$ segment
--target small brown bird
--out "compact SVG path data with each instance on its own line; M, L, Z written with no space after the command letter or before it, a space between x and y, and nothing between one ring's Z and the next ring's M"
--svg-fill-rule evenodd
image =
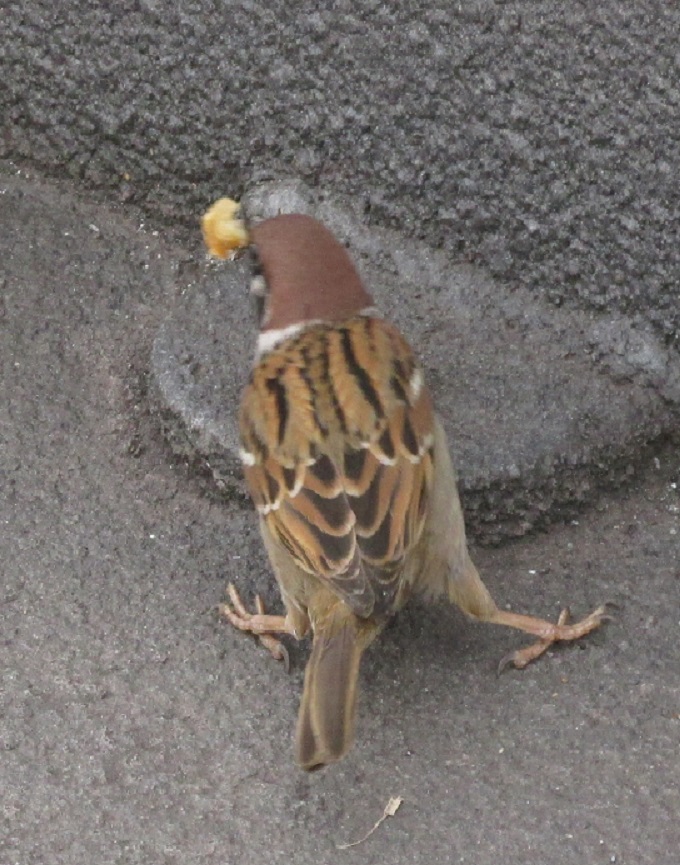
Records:
M321 223L306 215L280 215L257 224L248 232L236 217L234 201L222 199L204 216L203 229L210 250L222 256L235 247L251 243L256 260L251 289L259 308L260 328L255 365L243 395L240 412L241 455L246 481L259 514L262 536L286 606L286 617L267 615L257 598L257 613L249 614L232 585L222 613L238 628L259 635L277 658L283 656L277 633L301 638L312 629L313 645L306 671L296 737L296 760L307 771L342 759L353 742L359 664L362 653L413 592L432 599L445 597L475 619L516 628L538 637L538 641L502 661L523 667L555 642L575 640L589 633L608 618L604 606L574 625L564 610L557 624L497 608L469 556L462 513L444 431L434 411L422 370L403 335L375 309L346 250Z

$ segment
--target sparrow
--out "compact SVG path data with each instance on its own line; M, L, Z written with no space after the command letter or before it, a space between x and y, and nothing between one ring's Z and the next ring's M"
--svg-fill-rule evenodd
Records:
M210 252L223 257L238 247L249 246L254 264L250 288L258 310L259 328L254 366L242 396L239 418L242 469L257 512L263 541L280 589L286 616L268 615L258 597L254 614L249 612L232 584L221 613L238 629L258 635L276 658L286 656L278 637L284 633L300 639L311 632L313 647L306 667L296 735L296 760L304 770L313 770L342 759L354 739L358 675L362 654L411 595L450 600L475 620L513 627L537 637L537 641L506 656L500 666L524 667L556 642L580 639L608 619L605 604L575 624L564 609L556 623L498 608L468 553L463 515L444 429L434 409L423 371L404 335L378 312L345 247L318 220L303 214L278 215L247 228L234 201L222 198L203 216L203 234Z

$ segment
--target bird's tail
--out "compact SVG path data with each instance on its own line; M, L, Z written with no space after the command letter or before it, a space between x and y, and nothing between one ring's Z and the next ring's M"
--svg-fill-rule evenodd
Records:
M302 768L309 771L340 760L353 744L359 667L366 640L362 639L359 622L344 604L339 604L315 632L311 655L306 668L304 688L298 718L296 742L296 758Z

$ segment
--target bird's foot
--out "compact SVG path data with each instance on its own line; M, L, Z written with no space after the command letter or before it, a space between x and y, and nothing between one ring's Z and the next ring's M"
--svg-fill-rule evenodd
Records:
M569 624L570 613L568 608L563 609L556 624L532 617L499 610L492 620L496 623L514 627L539 637L536 642L522 649L516 650L503 657L498 668L499 674L511 665L520 669L526 667L529 663L538 658L556 642L576 640L588 634L605 622L611 621L613 617L608 613L608 609L613 608L615 604L604 604L580 621Z
M247 610L234 585L230 583L227 588L230 603L219 604L218 613L225 618L237 629L257 636L260 642L270 653L274 659L284 662L285 670L289 670L289 657L288 650L275 634L292 634L293 632L286 616L266 614L263 602L260 596L256 594L255 601L256 613L251 613Z

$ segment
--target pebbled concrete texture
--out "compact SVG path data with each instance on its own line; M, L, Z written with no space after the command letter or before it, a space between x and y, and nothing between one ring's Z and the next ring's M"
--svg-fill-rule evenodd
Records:
M655 441L676 431L680 414L680 359L646 326L635 327L621 315L550 309L523 290L510 291L471 265L453 265L444 253L390 230L367 229L349 201L320 195L300 183L269 183L250 188L243 201L244 211L255 220L280 212L307 212L320 218L347 244L380 310L404 330L421 358L438 410L442 416L459 473L469 531L488 544L520 535L555 518L565 519L599 496L603 487L628 480ZM256 327L247 289L249 277L244 262L215 264L191 291L185 292L159 331L151 357L153 392L167 435L176 453L203 462L226 494L242 490L238 450L237 408L252 361Z
M220 865L224 863L417 863L656 865L674 862L679 840L678 737L680 733L680 664L677 635L680 600L680 464L677 449L659 447L634 485L602 497L579 521L493 550L472 551L490 588L501 604L553 617L566 602L580 615L604 600L619 602L618 620L575 647L558 649L528 670L495 677L497 660L524 640L516 634L472 624L448 607L408 607L364 659L357 746L340 766L308 777L293 767L291 741L306 648L292 646L293 670L289 677L249 640L218 623L215 610L227 580L235 580L247 598L259 590L276 610L276 595L250 507L206 497L194 476L171 464L144 392L153 340L169 308L194 289L198 273L190 250L164 237L133 208L110 208L4 167L0 174L0 669L0 862L11 865ZM393 795L405 798L401 809L363 844L342 852L337 845L362 838Z
M615 311L650 324L665 343L678 351L680 259L677 230L680 218L678 113L680 106L677 4L646 0L637 3L546 0L382 3L371 0L334 3L333 9L275 1L220 4L203 0L102 3L86 0L63 4L37 0L4 3L0 77L1 155L30 160L60 175L67 174L173 220L190 220L219 192L238 194L253 177L299 177L314 187L352 196L372 224L414 235L460 259L483 263L492 275L559 305Z
M0 154L30 167L30 177L2 165L0 189L0 861L20 865L141 865L240 862L477 862L656 865L674 861L679 842L677 760L679 727L680 471L677 447L659 441L624 464L639 467L632 484L600 493L577 519L496 549L474 549L475 559L500 604L553 618L566 602L580 615L606 599L620 603L618 620L579 646L557 650L529 670L495 679L496 661L523 638L473 625L450 608L408 608L365 659L357 747L339 767L309 778L293 768L291 740L306 648L292 646L293 672L288 678L248 640L221 625L214 612L227 580L279 607L251 510L239 495L208 497L199 477L170 460L147 399L149 360L160 326L172 315L224 297L227 273L202 264L194 219L217 194L236 194L264 181L296 178L350 206L350 226L366 225L389 249L393 230L421 266L472 273L470 282L453 284L458 310L477 315L469 293L481 290L505 359L514 343L525 361L555 359L540 406L563 399L561 369L582 374L586 399L613 401L593 416L622 419L621 441L657 435L675 410L679 275L678 10L675 4L603 2L338 2L332 11L287 3L127 0L114 4L12 0L3 5L0 62ZM336 845L362 837L392 795L404 796L403 808L365 843L342 853ZM497 531L482 482L482 506L471 486L465 499L480 538ZM390 286L389 260L370 248L359 255L378 285ZM89 190L89 200L34 176L33 167ZM558 355L562 344L587 349L589 362ZM622 468L608 455L594 486ZM476 452L464 426L452 446ZM636 416L612 394L635 393ZM560 338L532 345L533 328ZM500 520L504 536L516 530L506 513ZM184 397L197 373L188 361ZM499 310L488 298L503 283ZM403 321L411 334L428 322ZM441 313L435 292L425 308ZM487 379L488 398L504 401Z

